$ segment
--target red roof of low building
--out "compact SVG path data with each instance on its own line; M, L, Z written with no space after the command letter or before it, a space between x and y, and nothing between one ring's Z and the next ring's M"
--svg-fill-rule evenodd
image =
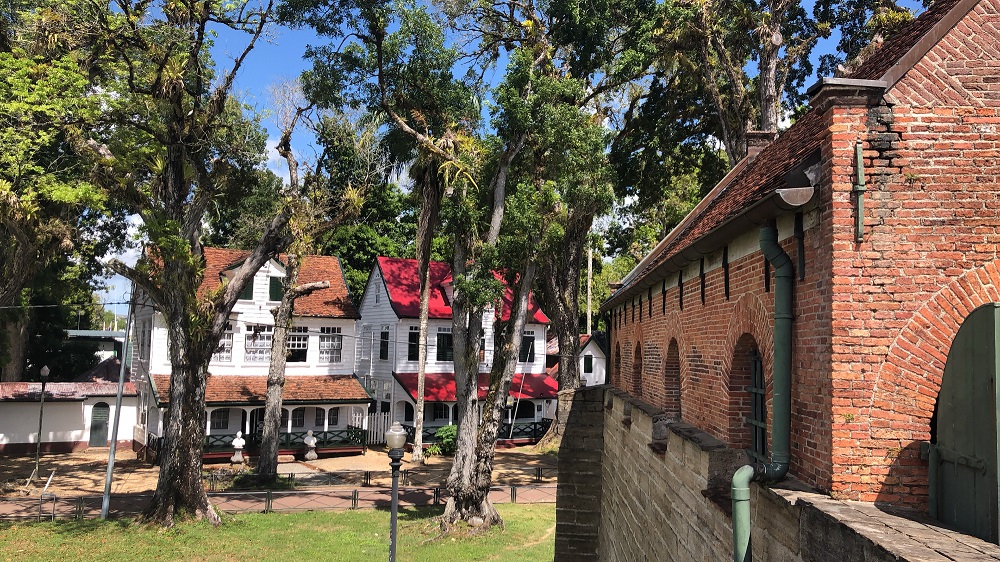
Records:
M307 255L303 257L298 280L300 284L322 281L329 281L330 287L298 298L295 302L295 316L351 318L360 317L350 298L342 268L339 259L334 256ZM239 266L248 255L249 251L206 247L204 253L206 267L202 283L197 294L202 297L220 285L224 273ZM277 256L279 262L285 262L285 254Z
M555 399L559 388L557 381L546 374L516 373L511 384L509 395L515 399ZM454 373L427 373L425 377L424 400L430 402L453 402L457 400ZM416 400L417 392L417 381L418 373L393 373L394 377L406 391L412 400ZM478 381L478 391L477 395L479 400L485 399L489 388L489 373L480 373Z
M558 335L551 332L546 344L546 355L559 355L559 342ZM579 349L583 349L589 342L592 336L588 334L579 334Z
M354 375L286 375L281 401L286 404L327 403L366 403L373 400ZM227 375L208 376L206 391L206 404L255 404L262 405L266 402L267 376ZM164 405L169 402L169 375L152 375L154 390L159 404Z
M413 259L384 257L380 256L376 261L384 280L392 308L399 318L418 318L419 314L420 281L417 261ZM430 282L429 319L452 319L452 309L444 287L451 283L451 266L443 262L430 262ZM549 319L540 308L533 294L529 294L528 322L548 324ZM509 320L513 294L513 289L507 286L502 297L501 320ZM494 273L497 279L504 281L500 274Z
M89 397L106 396L117 396L118 383L100 382L54 382L45 384L45 401L80 401ZM40 402L41 382L5 382L0 384L0 401L23 402ZM135 386L130 382L125 382L123 389L123 396L136 396Z

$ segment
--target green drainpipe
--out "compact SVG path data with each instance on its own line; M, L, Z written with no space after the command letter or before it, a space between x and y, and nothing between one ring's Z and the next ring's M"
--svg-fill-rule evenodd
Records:
M760 229L760 248L767 260L775 269L773 347L771 448L770 461L757 466L757 478L766 482L776 482L784 478L787 472L790 456L790 419L791 401L790 396L792 361L793 284L795 269L791 260L778 243L778 232L773 219Z
M749 562L753 559L750 544L751 531L750 518L750 482L754 478L755 472L753 466L745 465L738 469L733 477L731 490L733 514L733 537L734 545L733 562Z
M750 527L749 483L753 480L768 482L780 481L787 474L790 456L790 438L792 322L793 318L792 307L793 283L795 273L792 261L778 243L778 233L775 221L770 219L760 230L760 247L763 254L775 270L774 299L774 314L771 448L770 461L753 466L744 466L737 470L732 479L733 533L734 541L733 562L749 562L753 559L750 547Z

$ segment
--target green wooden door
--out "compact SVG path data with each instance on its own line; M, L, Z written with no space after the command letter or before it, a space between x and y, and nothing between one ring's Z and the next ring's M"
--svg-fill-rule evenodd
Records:
M1000 319L1000 304L989 304L973 311L958 331L948 356L937 406L936 438L930 453L930 510L933 517L964 532L992 542L998 542L997 415L997 395L996 376L998 365L998 323Z
M94 447L104 447L108 445L109 411L109 404L102 402L93 405L89 441L89 446Z

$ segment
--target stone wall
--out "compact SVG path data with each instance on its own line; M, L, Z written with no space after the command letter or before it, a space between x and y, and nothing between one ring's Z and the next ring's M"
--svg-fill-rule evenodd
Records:
M660 410L605 385L560 393L560 405L569 420L559 453L559 488L557 500L556 562L722 561L732 559L731 504L728 493L732 473L744 462L745 455L695 427L666 418ZM774 488L751 484L752 549L755 561L830 562L848 560L872 562L910 560L1000 560L1000 547L928 524L913 512L906 519L867 503L838 501L791 479Z

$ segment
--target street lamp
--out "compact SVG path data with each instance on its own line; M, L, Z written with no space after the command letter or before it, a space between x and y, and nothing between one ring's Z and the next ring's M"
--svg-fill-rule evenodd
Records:
M50 370L47 365L42 367L40 371L41 381L40 403L39 416L38 435L36 441L36 449L34 470L32 479L40 476L39 471L40 451L42 436L42 428L43 414L45 390L45 386Z
M395 562L397 520L398 506L398 488L399 470L401 466L401 460L404 453L403 448L406 442L407 433L397 420L384 435L388 449L392 478L391 514L390 527L390 541L389 562Z

